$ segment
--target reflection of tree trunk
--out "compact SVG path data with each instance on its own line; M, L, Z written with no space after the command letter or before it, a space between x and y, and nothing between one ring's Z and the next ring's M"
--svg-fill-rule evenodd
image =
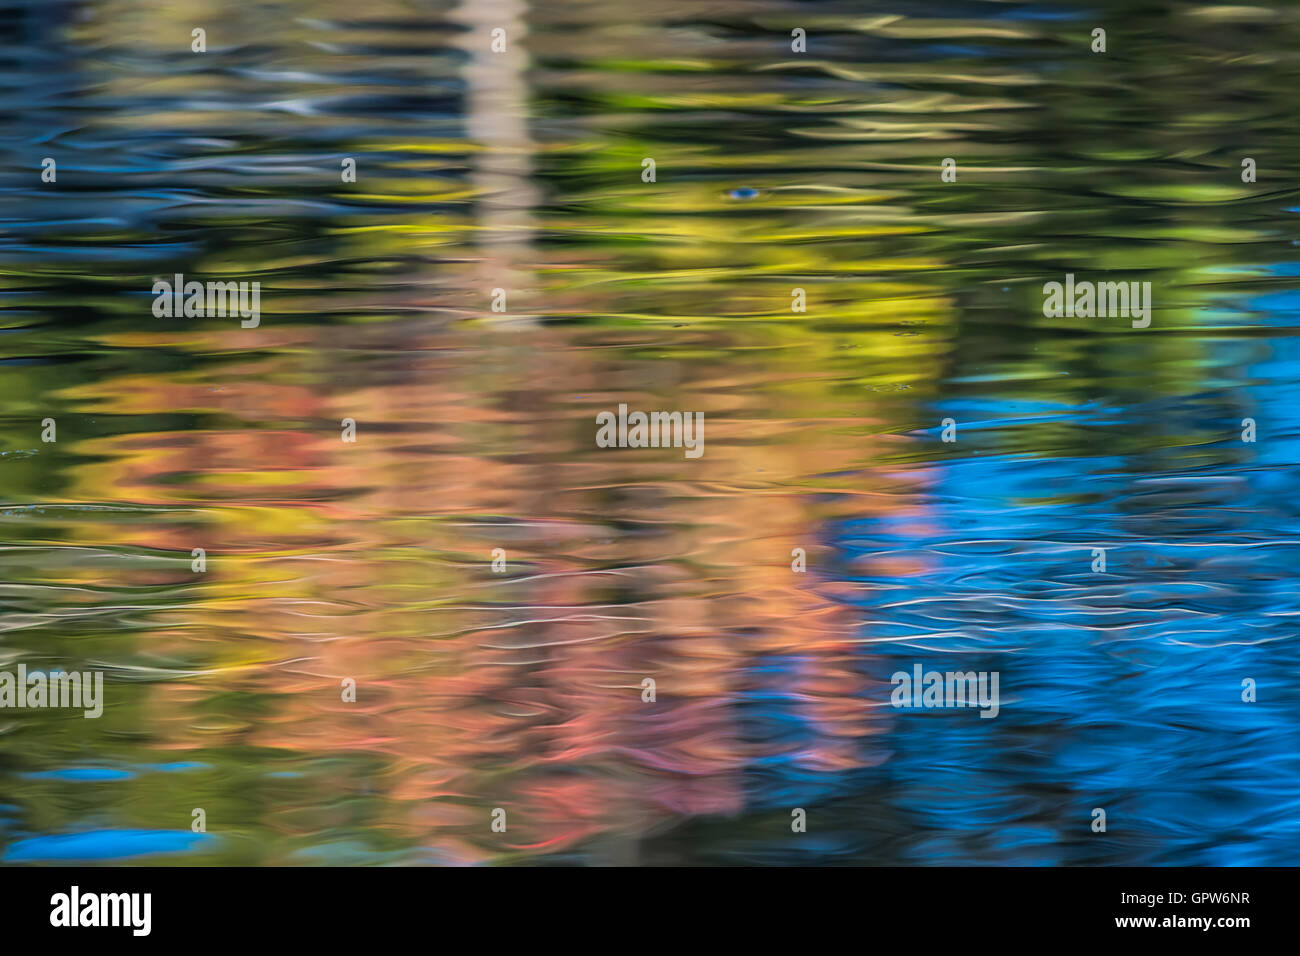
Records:
M531 212L539 197L532 183L531 142L528 129L527 55L524 48L526 0L464 0L451 16L470 28L461 43L471 58L465 69L467 136L478 151L473 155L471 179L476 198L476 222L482 257L474 291L486 305L491 288L506 288L510 314L522 319L513 306L532 285L532 242L534 227ZM505 52L492 52L492 30L505 29L507 46Z

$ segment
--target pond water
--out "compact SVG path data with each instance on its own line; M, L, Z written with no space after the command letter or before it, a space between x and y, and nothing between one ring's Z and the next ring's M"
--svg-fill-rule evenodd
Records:
M1300 861L1298 678L1300 262L1296 241L1300 11L1289 5L1095 3L518 0L208 3L0 2L0 670L103 672L102 716L66 709L0 708L0 861L270 864L1294 864ZM703 413L704 449L598 447L596 415L619 408ZM1151 282L1151 322L1044 315L1044 282ZM892 708L894 673L996 672L1000 710ZM156 316L154 280L259 282L257 324L232 316Z

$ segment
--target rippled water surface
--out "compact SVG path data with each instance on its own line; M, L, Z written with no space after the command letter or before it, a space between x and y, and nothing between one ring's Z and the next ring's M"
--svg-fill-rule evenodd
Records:
M209 3L0 1L0 668L103 670L106 704L98 721L67 710L0 710L0 859L8 863L694 863L1293 864L1300 861L1298 362L1297 133L1300 10L1291 5L1096 3L519 0ZM616 406L704 412L706 452L596 448L594 416ZM890 708L891 674L914 667L999 672L1001 713ZM1116 319L1044 318L1042 285L1066 275L1152 283L1151 328ZM155 276L261 281L261 323L152 315ZM1257 160L1258 183L1241 182L1241 158ZM957 158L957 183L940 181L942 158ZM1108 29L1108 52L1089 50L1095 26ZM791 809L807 810L808 832L791 833ZM791 53L792 28L808 31L807 53ZM507 52L490 52L492 28L507 29ZM492 313L492 289L507 289L507 313Z

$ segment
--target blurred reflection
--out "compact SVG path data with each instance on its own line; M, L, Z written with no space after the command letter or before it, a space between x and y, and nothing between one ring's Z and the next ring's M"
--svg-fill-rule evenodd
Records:
M1099 67L1087 47L1092 23L1121 10L966 2L863 12L860 4L533 2L104 3L37 6L1 2L13 68L2 75L5 317L1 664L105 670L104 718L0 710L0 859L231 863L1294 863L1300 772L1287 732L1300 696L1291 682L1296 480L1293 198L1283 188L1294 66L1275 52L1300 33L1291 8L1123 9L1126 43ZM1153 285L1153 328L1042 317L1042 282L1112 270ZM1001 672L1001 715L889 710L889 675L913 665ZM155 320L148 309L153 275L262 281L262 326L220 318ZM595 414L618 405L705 413L706 455L595 447ZM1116 833L1088 831L1093 806L1108 807ZM1260 183L1239 182L1242 150L1259 159ZM1253 705L1239 701L1245 677L1271 686ZM808 54L789 52L793 26L809 30ZM58 159L58 184L40 183L42 157ZM790 832L791 808L808 810L809 833ZM188 51L196 25L208 30L208 54ZM959 158L958 183L938 179L947 156ZM44 417L58 420L58 443L39 441ZM952 416L960 439L941 443L939 420ZM1260 423L1257 444L1239 440L1245 417ZM206 837L189 832L195 807L207 811ZM341 158L357 159L357 182L339 180ZM489 311L496 287L509 291L505 316ZM656 158L657 183L641 182L642 158ZM508 811L506 834L488 828L495 807Z

